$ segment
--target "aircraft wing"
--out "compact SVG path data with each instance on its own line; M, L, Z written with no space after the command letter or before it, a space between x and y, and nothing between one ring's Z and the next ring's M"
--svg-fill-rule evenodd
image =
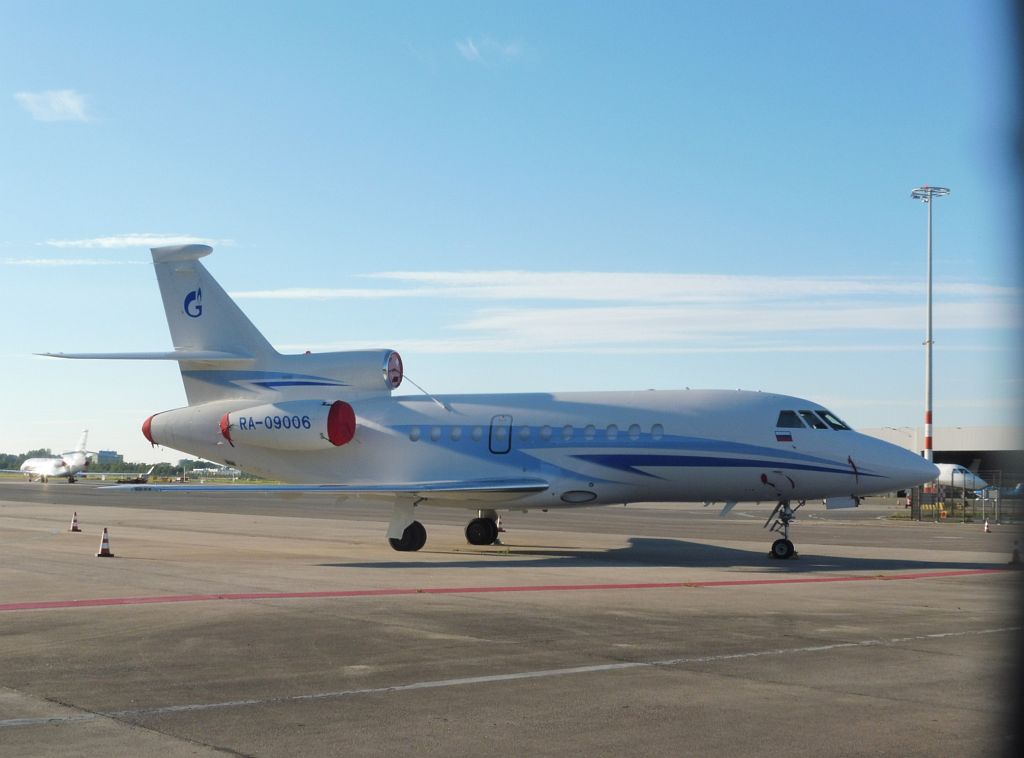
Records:
M475 502L496 501L543 491L550 487L546 481L534 479L490 479L480 480L419 482L388 484L237 484L233 485L199 484L127 484L110 486L103 489L139 492L206 492L294 493L324 493L336 495L366 495L387 496L410 495L429 500L457 501L471 500Z

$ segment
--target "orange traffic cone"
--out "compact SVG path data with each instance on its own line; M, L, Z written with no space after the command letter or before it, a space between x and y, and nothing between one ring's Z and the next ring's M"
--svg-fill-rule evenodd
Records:
M991 533L991 529L990 528L988 519L986 519L984 523L984 532L987 533Z
M108 532L107 528L104 528L102 536L100 550L96 555L98 557L115 557L110 549Z
M81 532L82 530L79 525L77 514L75 511L69 529L70 532Z

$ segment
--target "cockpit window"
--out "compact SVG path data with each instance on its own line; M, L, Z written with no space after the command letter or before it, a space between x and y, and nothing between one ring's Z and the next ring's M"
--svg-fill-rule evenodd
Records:
M813 429L828 429L829 425L827 424L812 411L810 410L800 410L800 415Z
M796 412L791 410L784 410L780 412L776 425L777 428L804 428L805 426Z
M817 412L833 429L840 430L850 430L850 427L828 410L821 410Z

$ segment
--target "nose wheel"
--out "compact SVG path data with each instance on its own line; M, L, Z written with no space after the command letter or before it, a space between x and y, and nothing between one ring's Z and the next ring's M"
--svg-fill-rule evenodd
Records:
M771 546L770 557L776 559L789 559L796 555L794 544L788 539L782 538L774 541Z
M768 557L775 559L788 559L799 557L792 542L789 538L789 530L791 522L795 521L795 512L804 505L806 501L800 501L796 507L791 507L789 501L780 501L766 521L764 526L770 531L779 533L781 537L773 542Z

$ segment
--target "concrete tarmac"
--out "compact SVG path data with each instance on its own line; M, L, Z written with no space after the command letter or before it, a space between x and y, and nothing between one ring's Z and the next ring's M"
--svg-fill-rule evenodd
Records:
M418 553L394 553L384 539L389 507L310 495L289 499L241 494L113 493L89 484L0 482L0 755L206 756L527 755L878 756L997 755L1009 749L1009 685L1015 675L1021 636L1019 573L1006 567L1020 527L917 523L889 519L888 507L831 512L808 504L792 532L801 558L775 562L766 556L772 537L762 526L771 506L742 503L724 520L711 508L653 504L505 516L504 546L471 547L462 535L468 512L424 507L417 514L428 530L427 546ZM108 528L114 558L96 558L103 526ZM66 531L76 510L83 533Z

